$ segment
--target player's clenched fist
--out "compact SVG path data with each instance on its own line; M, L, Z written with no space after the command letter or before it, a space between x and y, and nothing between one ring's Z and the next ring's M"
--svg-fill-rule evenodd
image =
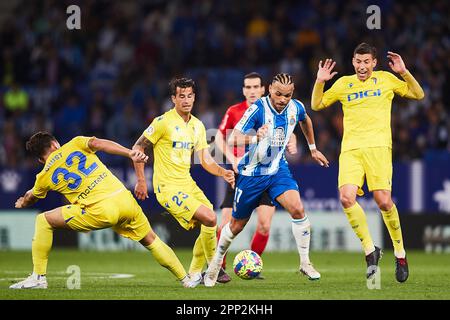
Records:
M265 138L268 134L269 130L269 126L266 124L265 124L259 128L257 132L257 136L258 140L259 141Z
M20 197L19 200L18 198L15 204L15 208L22 208L23 206L24 201L24 197Z
M146 163L148 159L148 156L144 153L138 150L132 150L129 155L131 159L135 162L142 163Z

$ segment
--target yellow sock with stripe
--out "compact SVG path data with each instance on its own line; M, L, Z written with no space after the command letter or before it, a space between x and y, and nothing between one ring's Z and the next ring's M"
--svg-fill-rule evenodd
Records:
M208 226L201 225L200 237L202 244L204 253L207 263L211 261L214 256L217 244L217 239L216 234L217 226L211 227L206 227Z
M390 210L386 211L381 210L383 220L387 228L391 238L393 245L394 249L394 253L397 258L404 258L406 254L404 248L403 244L402 233L400 225L400 221L398 211L394 203Z
M369 231L367 223L365 214L361 206L357 202L351 207L343 209L351 226L359 239L360 239L365 255L369 254L375 250L374 244Z
M167 269L179 280L181 280L185 278L187 274L183 266L174 252L167 244L165 244L157 235L155 239L151 244L146 247L152 254L156 261L162 266Z
M199 235L196 240L193 249L193 257L190 265L189 272L190 275L198 273L201 273L204 266L206 262L206 260L205 256L201 239L201 235Z
M47 271L47 266L49 254L52 246L53 236L53 229L48 222L44 214L40 214L36 216L35 227L35 231L34 236L32 242L32 252L33 268L33 272L38 275L45 275Z

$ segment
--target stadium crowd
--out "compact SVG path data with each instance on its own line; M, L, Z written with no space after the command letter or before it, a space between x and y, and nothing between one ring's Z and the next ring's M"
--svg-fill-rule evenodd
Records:
M425 100L417 101L395 98L393 106L392 119L394 150L394 160L403 161L426 157L448 156L450 152L450 93L446 85L450 80L448 2L444 0L412 3L387 0L378 3L381 9L381 30L369 30L366 25L368 1L243 1L235 0L157 1L78 1L81 11L81 30L68 30L66 25L68 1L21 1L11 16L0 24L0 166L9 167L31 166L35 163L25 154L24 143L37 130L48 130L54 133L62 143L77 135L93 135L114 140L130 147L153 118L171 108L168 86L169 79L177 75L192 77L198 86L194 112L204 123L207 129L216 128L228 106L243 100L241 88L244 74L255 71L263 75L267 89L270 79L278 72L289 72L296 81L295 97L304 102L315 126L317 144L330 161L337 161L342 133L342 110L336 106L319 113L310 110L310 99L319 60L329 57L337 61L338 76L354 73L351 60L354 47L361 42L369 42L378 48L378 69L389 70L385 53L389 50L400 53L408 67L425 90ZM312 161L299 134L299 153L289 161L300 162ZM120 157L111 157L109 164L120 164Z

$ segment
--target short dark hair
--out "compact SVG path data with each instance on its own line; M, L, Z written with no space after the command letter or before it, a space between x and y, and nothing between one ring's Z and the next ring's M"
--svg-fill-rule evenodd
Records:
M256 78L260 79L260 83L262 87L264 85L263 83L263 79L261 75L259 73L255 72L253 72L246 74L244 77L244 81L243 86L245 86L245 80L248 79L256 79Z
M354 52L354 56L357 54L371 54L373 59L375 59L377 55L377 51L375 47L363 42L364 43L360 43L355 49Z
M40 158L44 155L47 150L51 147L51 142L53 141L57 141L55 137L49 133L44 131L42 131L34 134L26 143L26 150L39 159Z
M292 76L286 73L279 73L272 79L272 83L276 82L280 82L280 83L285 85L289 85L294 83Z
M171 95L176 96L176 91L177 87L180 88L192 88L193 93L195 93L195 83L192 79L184 78L175 78L170 81L169 86L170 91Z

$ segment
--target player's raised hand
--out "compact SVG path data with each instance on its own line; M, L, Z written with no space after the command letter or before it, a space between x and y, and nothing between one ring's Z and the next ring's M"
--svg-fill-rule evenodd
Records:
M148 156L144 153L138 150L132 150L129 155L131 159L135 162L140 163L146 163L148 159Z
M399 74L403 74L406 73L407 70L404 62L402 58L399 54L389 51L388 50L387 57L390 61L388 63L391 69L395 72Z
M268 134L269 130L269 126L266 124L265 124L259 128L257 132L257 137L259 142L260 141L265 138Z
M332 72L332 71L336 64L336 62L331 59L326 59L322 66L322 60L320 60L318 67L317 77L317 81L320 82L324 82L329 80L333 78L337 73L338 72Z
M23 207L24 201L24 197L21 197L17 199L15 203L15 208L23 208L24 206Z
M138 180L135 186L135 188L134 192L136 197L140 200L144 200L148 198L149 197L148 194L147 185L145 181L146 180Z
M316 149L315 149L311 151L312 158L317 161L320 165L325 167L329 167L329 162L325 156L319 151Z
M233 189L234 189L235 181L235 175L233 170L224 170L223 176L224 180L230 184Z

